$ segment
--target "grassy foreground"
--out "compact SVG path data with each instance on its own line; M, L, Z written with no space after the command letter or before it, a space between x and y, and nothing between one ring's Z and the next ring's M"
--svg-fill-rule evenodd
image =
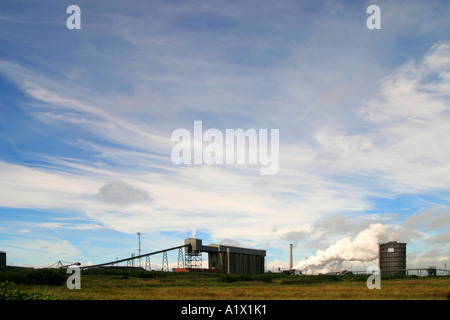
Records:
M200 273L151 272L135 270L108 270L94 269L81 272L81 289L69 290L66 285L67 276L64 270L39 270L29 271L9 269L0 269L0 299L15 299L102 300L202 300L210 299L219 300L293 300L311 299L344 300L400 299L437 300L450 299L450 277L381 277L381 289L369 290L366 285L367 275L352 275L294 276L282 274L247 275L235 275ZM37 275L44 272L45 277Z

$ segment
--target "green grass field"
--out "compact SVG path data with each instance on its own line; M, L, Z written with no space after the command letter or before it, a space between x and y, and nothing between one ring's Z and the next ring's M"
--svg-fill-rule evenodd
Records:
M81 272L81 289L69 290L65 284L69 275L63 270L38 270L3 268L0 272L0 300L11 299L102 300L256 300L373 300L387 299L408 300L441 300L450 299L450 277L381 277L381 289L369 290L366 285L367 275L349 275L295 276L283 274L243 275L235 275L200 273L151 272L135 270L110 270L94 269Z

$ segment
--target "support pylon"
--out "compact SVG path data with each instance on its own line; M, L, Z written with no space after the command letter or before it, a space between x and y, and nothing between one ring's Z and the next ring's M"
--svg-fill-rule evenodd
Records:
M178 259L177 268L184 268L184 261L183 252L184 248L179 248L178 253Z
M167 255L167 251L164 251L163 253L162 270L163 271L169 271L168 260Z
M151 271L151 265L150 256L147 256L146 258L145 265L145 269L149 271Z

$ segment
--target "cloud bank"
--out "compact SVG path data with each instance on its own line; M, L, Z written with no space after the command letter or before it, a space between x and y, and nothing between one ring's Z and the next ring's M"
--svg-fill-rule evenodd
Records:
M84 21L78 34L59 26L58 5L39 8L27 3L25 13L3 4L0 13L0 129L0 195L2 235L0 240L13 257L25 257L32 239L55 241L86 261L99 259L100 255L130 254L136 248L135 232L142 232L143 240L159 249L177 245L193 231L206 242L226 241L244 246L269 248L268 260L287 260L287 243L294 242L301 255L319 263L362 257L362 247L386 231L386 239L413 242L408 261L444 261L448 255L448 191L450 187L450 150L448 124L450 120L450 53L448 17L437 13L448 12L448 3L411 1L407 7L392 2L383 6L383 28L373 32L365 27L365 5L345 2L286 1L262 5L258 2L171 3L157 0L150 7L147 1L103 3L80 2ZM207 128L227 129L280 128L280 163L277 175L262 178L252 166L228 165L175 166L171 161L171 133L178 128L191 128L194 120L201 120ZM16 230L28 230L17 237ZM27 19L32 11L37 19Z

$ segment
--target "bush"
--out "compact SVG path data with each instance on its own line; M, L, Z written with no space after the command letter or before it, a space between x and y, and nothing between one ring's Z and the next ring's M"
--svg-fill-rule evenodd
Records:
M148 278L163 277L172 274L168 272L156 271L147 271L142 269L121 267L102 267L104 268L98 267L100 268L93 268L81 271L83 275L114 275L123 277L124 280L129 277L144 278Z
M253 281L253 279L251 275L247 274L228 274L224 275L220 275L222 276L218 279L218 282L223 282L230 283L240 281Z
M221 275L218 280L218 282L222 282L231 283L241 281L260 281L268 283L272 282L272 276L267 274L256 275L246 274L228 274L224 275Z
M342 276L334 275L305 275L303 276L289 276L285 278L281 281L281 284L294 285L296 284L301 285L311 285L332 282L344 281L346 280L348 276L346 275L340 275Z
M5 281L7 282L0 283L0 300L48 300L52 299L52 297L44 295L40 293L25 293L18 290L15 283L10 281Z
M63 284L67 281L67 276L64 269L35 269L19 268L7 267L0 269L0 282L10 281L19 284L44 285L53 285L58 286Z

